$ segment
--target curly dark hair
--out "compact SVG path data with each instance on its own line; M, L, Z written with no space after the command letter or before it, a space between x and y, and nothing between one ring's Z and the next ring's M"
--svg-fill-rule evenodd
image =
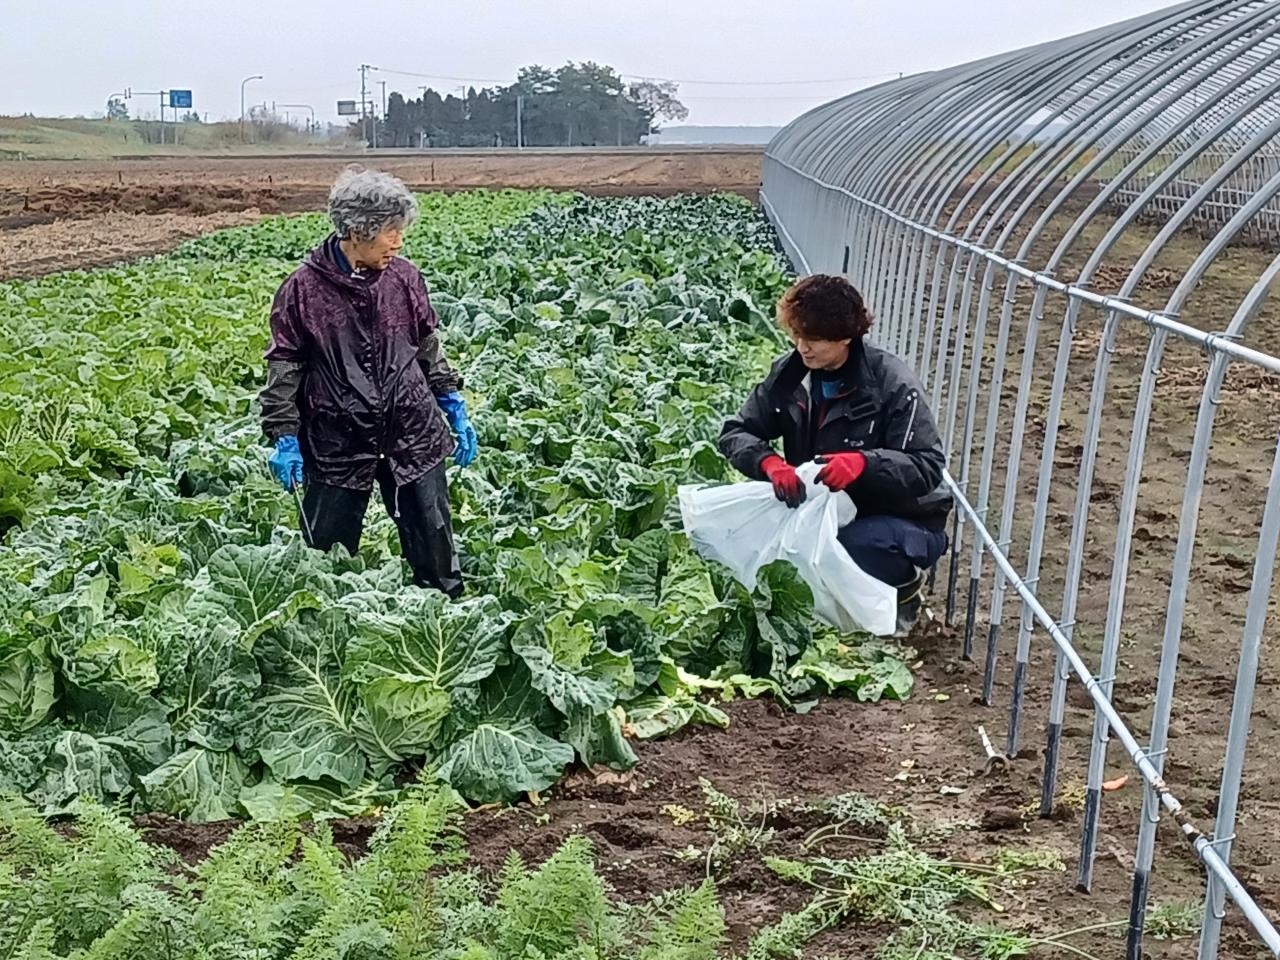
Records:
M784 293L778 304L778 319L785 330L808 339L834 341L861 338L870 330L874 319L866 307L859 291L842 276L815 274L799 280Z

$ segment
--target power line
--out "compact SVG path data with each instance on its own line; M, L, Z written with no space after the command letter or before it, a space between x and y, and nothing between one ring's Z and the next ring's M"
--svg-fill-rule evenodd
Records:
M738 80L705 80L683 79L641 74L619 74L622 79L667 82L690 85L741 86L791 86L848 83L902 76L899 71L876 74L819 79L762 80L758 81ZM515 80L507 81L491 78L467 77L424 73L381 67L370 67L374 71L423 79L445 80L453 82L510 85L514 84Z
M378 72L425 79L444 80L465 83L477 83L501 85L508 82L491 78L464 77L421 73L374 66L369 68Z
M696 80L634 74L621 74L624 78L637 80L670 82L679 84L698 85L749 86L776 86L811 85L845 83L902 76L898 71L876 74L835 78L800 80L767 80L757 81L735 80Z

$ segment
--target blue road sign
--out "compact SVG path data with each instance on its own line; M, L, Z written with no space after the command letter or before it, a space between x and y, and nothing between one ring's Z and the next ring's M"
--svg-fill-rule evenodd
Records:
M190 109L192 106L192 90L170 90L169 95L169 107L176 109Z

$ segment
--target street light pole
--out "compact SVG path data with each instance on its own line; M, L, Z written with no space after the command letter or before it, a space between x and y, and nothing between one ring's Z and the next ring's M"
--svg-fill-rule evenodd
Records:
M261 80L265 78L261 75L253 75L243 79L241 83L241 94L240 133L242 142L245 142L245 87L248 82L255 80Z

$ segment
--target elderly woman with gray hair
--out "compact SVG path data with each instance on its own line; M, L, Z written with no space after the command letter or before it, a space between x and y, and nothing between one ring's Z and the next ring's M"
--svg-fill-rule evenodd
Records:
M402 182L385 173L351 168L340 175L330 192L328 210L335 231L281 286L271 307L267 383L261 394L263 430L276 445L269 466L285 490L306 489L301 504L304 535L312 547L325 550L340 542L353 554L358 549L365 513L375 480L398 527L403 554L412 568L415 583L458 597L464 588L453 542L444 461L449 452L461 467L477 457L477 439L461 395L462 381L442 356L435 317L420 270L396 255L417 214L416 200Z

